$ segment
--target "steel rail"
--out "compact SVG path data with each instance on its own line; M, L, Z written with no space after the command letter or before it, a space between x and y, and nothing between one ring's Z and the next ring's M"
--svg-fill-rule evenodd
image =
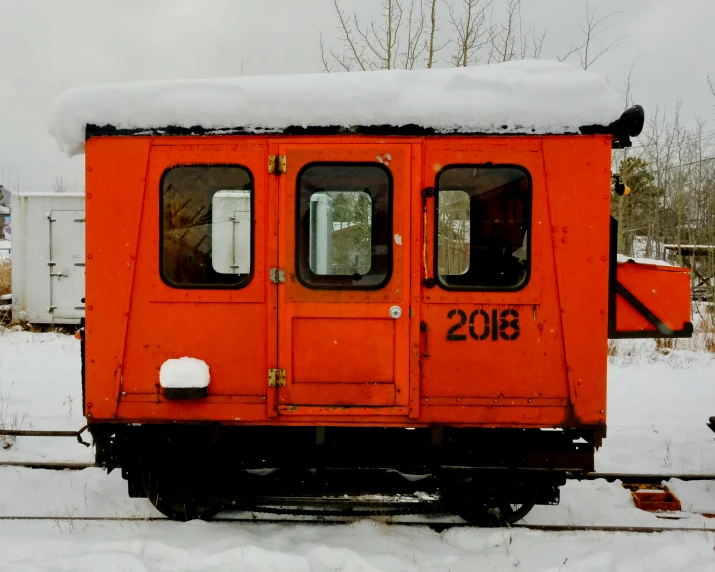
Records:
M523 523L518 523L504 528L530 530L545 532L596 532L619 533L634 533L645 534L671 532L715 533L715 528L703 527L680 527L593 525L546 525ZM67 516L12 516L2 515L0 521L33 521L56 522L176 522L164 517L127 517ZM289 524L294 525L333 525L354 523L355 519L308 519L242 518L229 517L207 519L207 522L261 525ZM394 521L387 519L380 519L381 523L394 526L427 527L440 532L452 528L480 528L465 522ZM484 530L495 530L488 528Z
M4 467L13 468L11 467L20 468L39 469L60 471L65 470L75 471L90 468L100 468L101 466L94 463L68 462L22 461L7 461L5 462L0 462L0 468Z
M572 477L570 480L589 480L604 479L610 482L619 480L626 484L660 484L661 481L666 481L672 479L677 479L685 481L706 480L715 480L715 474L648 474L626 473L622 474L616 473L587 473L582 475Z
M715 474L663 474L645 473L641 474L635 473L604 473L594 472L570 476L569 480L585 481L603 479L610 482L619 480L627 484L660 484L660 482L675 479L686 481L707 480L715 480ZM103 468L102 465L94 463L72 462L38 461L6 461L0 463L0 467L12 467L53 470L81 470L89 468ZM0 431L0 436L7 432ZM73 437L76 432L72 432Z

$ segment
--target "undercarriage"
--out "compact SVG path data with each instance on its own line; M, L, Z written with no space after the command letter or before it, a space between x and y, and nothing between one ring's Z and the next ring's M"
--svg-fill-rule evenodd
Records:
M593 471L594 430L487 429L439 427L418 428L320 427L239 427L215 425L131 425L103 424L90 426L96 446L97 462L110 470L121 467L131 497L146 497L165 515L178 520L213 517L222 510L250 510L273 512L307 511L307 507L342 508L341 514L402 514L414 512L450 512L478 525L500 525L518 521L536 504L558 504L560 487L568 476Z

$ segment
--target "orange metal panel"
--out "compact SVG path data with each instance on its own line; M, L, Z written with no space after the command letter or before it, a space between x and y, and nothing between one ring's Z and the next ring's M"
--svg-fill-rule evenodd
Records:
M684 329L691 318L690 287L690 269L670 266L663 266L626 262L617 265L617 279L667 326L676 331ZM654 326L619 295L616 300L617 330L630 332L641 331L656 331Z
M543 162L539 141L527 138L450 140L441 139L427 140L424 166L426 185L435 186L437 173L449 165L516 165L528 170L532 181L531 268L530 281L520 291L464 291L444 290L438 285L422 290L421 320L428 326L422 341L423 349L421 391L423 411L434 403L433 398L482 399L508 403L512 398L535 399L568 399L569 393L565 373L558 301L555 295L553 261L549 258L550 248L545 231L549 218ZM435 247L434 200L428 199L426 212L427 236L426 259L423 270L429 279L433 276ZM481 415L480 408L469 409L475 417ZM501 328L505 319L512 328Z
M275 288L268 290L268 267L276 265L276 245L265 237L274 231L275 219L269 215L265 180L266 142L259 139L176 146L165 146L149 151L150 139L109 138L89 141L88 169L106 169L98 183L88 180L93 196L102 196L98 206L87 214L88 241L98 253L105 272L88 272L92 295L103 310L100 324L111 320L118 296L106 287L106 274L128 268L134 275L116 281L128 288L130 303L126 310L128 325L121 332L121 342L113 342L100 348L92 344L99 339L97 330L88 327L88 364L101 360L104 367L87 368L87 388L111 377L113 392L126 394L158 394L159 368L166 359L188 356L202 359L208 363L211 375L210 395L245 396L245 401L254 401L257 395L265 404L267 367L276 363L275 346L268 344L269 337L275 340ZM238 164L250 169L254 182L254 267L252 281L245 288L216 290L171 288L161 280L159 269L160 180L169 167L188 164ZM113 417L118 399L108 394L106 385L102 388L101 415L93 398L94 417ZM210 417L211 401L181 405L198 418ZM132 219L136 219L136 238L130 242L119 239L116 232ZM122 178L119 173L133 174L134 162L144 166L141 174L130 182ZM122 162L122 150L137 148L136 153L144 156ZM111 367L107 354L118 350L121 356ZM134 207L133 217L122 215L128 204ZM128 257L121 255L126 248L132 252Z
M328 404L332 407L337 406L351 407L372 406L393 406L395 402L395 385L382 383L345 383L337 384L315 383L296 383L291 389L292 406L303 405L311 405L317 398L323 403ZM372 414L380 414L381 411L374 410Z
M344 136L321 137L125 137L93 138L87 142L87 403L90 420L173 421L307 425L447 425L505 427L546 427L604 423L606 358L610 144L609 137L432 137L427 139ZM422 201L421 188L434 185L435 175L446 164L484 162L517 164L529 169L533 182L532 270L530 283L520 292L456 292L422 286L433 275L434 235L433 200ZM304 288L295 278L295 241L296 175L304 164L319 161L385 161L394 178L393 233L401 236L401 244L393 243L392 275L387 287L372 291L329 291ZM181 290L168 287L159 277L159 178L170 165L214 162L244 164L254 175L254 235L255 265L252 283L240 290ZM205 359L211 368L210 398L181 403L165 401L157 389L158 369L165 359L185 355ZM484 313L517 310L521 335L513 340L474 337L484 332ZM288 174L277 176L266 174L267 154L288 156ZM267 388L267 367L286 368L288 384L283 388ZM464 341L447 341L447 333L460 319L459 309L465 314ZM286 271L286 285L270 285L267 269L277 266ZM392 321L387 316L392 304L402 307L402 318Z
M411 146L394 144L339 144L337 139L325 138L323 144L288 144L279 146L279 154L287 157L287 173L280 177L280 195L279 251L280 267L286 269L286 285L279 287L279 367L286 369L286 386L278 389L278 402L282 405L407 405L409 395L409 198L411 159ZM362 162L384 165L389 169L392 179L392 232L394 237L391 276L386 286L376 290L332 290L308 288L299 282L296 275L296 219L298 174L305 165L319 162ZM402 309L403 315L387 328L390 307L396 305ZM390 387L364 384L374 381L391 383ZM299 380L321 381L307 385ZM348 327L341 331L340 320ZM363 384L353 383L362 378Z
M360 383L387 383L394 384L395 338L395 320L390 319L328 318L295 318L293 322L293 346L294 358L292 367L294 383Z
M140 225L147 168L151 138L134 138L129 141L116 138L91 139L86 145L86 261L86 355L85 378L85 412L89 419L110 419L116 416L124 354L124 347L135 273L135 263L140 239Z
M608 265L611 165L611 138L604 135L584 138L556 137L544 138L544 159L547 178L547 193L551 219L552 249L556 264L556 282L548 286L558 292L567 371L575 421L584 424L606 424L606 372L608 300Z

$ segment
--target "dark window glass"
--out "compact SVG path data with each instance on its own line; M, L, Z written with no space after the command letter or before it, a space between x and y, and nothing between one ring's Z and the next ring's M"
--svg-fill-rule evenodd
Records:
M252 248L252 179L249 171L239 166L212 165L208 166L179 166L172 168L165 173L162 180L161 271L163 279L172 286L181 287L227 288L244 286L250 279L253 259Z
M463 290L516 290L526 285L530 271L529 234L531 214L531 182L527 172L521 168L505 166L456 166L444 169L437 177L437 252L436 271L441 287Z
M391 208L391 175L384 166L369 164L334 163L308 165L298 176L297 265L298 277L304 285L316 288L371 289L382 287L388 282L391 269L391 243L392 231Z

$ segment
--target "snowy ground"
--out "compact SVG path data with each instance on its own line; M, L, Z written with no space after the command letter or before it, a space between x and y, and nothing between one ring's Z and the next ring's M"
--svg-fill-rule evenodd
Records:
M629 493L614 482L571 482L564 487L559 507L536 507L526 519L530 523L693 527L694 531L646 535L623 533L547 533L523 530L454 529L438 534L425 527L403 527L371 521L335 526L214 523L43 521L0 521L0 570L132 571L137 570L341 570L345 571L406 570L544 570L564 572L579 570L668 572L715 570L715 534L696 529L715 529L715 521L697 513L715 513L715 484L670 480L671 489L681 498L685 512L680 520L664 520L633 508ZM625 342L609 366L609 434L597 456L597 470L607 472L715 473L715 436L704 424L715 411L715 360L713 354L677 349L666 354L654 351L654 342ZM79 351L78 342L70 336L0 331L0 423L25 429L75 429L82 426ZM145 499L128 499L125 484L118 472L107 475L95 468L77 472L56 472L3 467L0 471L0 515L57 517L70 516L159 516ZM92 461L92 452L71 439L19 438L12 448L0 451L0 460L51 460ZM693 349L698 344L677 342Z

